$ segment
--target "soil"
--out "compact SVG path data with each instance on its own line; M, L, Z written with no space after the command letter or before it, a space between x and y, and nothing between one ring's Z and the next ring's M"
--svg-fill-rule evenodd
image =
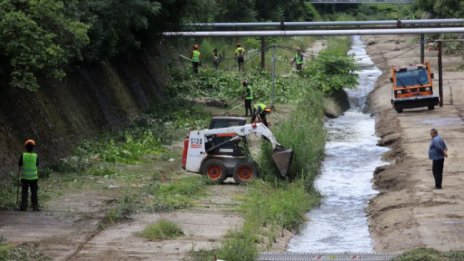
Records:
M370 96L370 104L371 110L376 119L376 127L378 135L381 139L378 143L392 147L391 151L385 154L385 158L391 160L391 164L377 169L374 179L375 186L382 192L369 203L368 212L370 229L376 252L399 251L420 247L428 247L443 251L464 249L464 195L462 191L464 180L462 173L464 165L464 157L459 148L464 145L463 135L464 127L464 73L456 69L463 62L461 57L453 56L443 57L444 75L444 106L431 111L426 108L411 109L398 114L390 105L391 87L389 80L389 67L420 63L418 39L411 36L377 36L368 38L374 39L375 43L367 46L368 52L373 60L384 73L378 80L376 88ZM430 143L429 129L436 128L447 143L449 150L449 156L445 161L443 190L435 190L431 167L432 163L428 158L428 147ZM426 50L425 61L430 61L435 72L434 93L438 95L438 80L437 51Z

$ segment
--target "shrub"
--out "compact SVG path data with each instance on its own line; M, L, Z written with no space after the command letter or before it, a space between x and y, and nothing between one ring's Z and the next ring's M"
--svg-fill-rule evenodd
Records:
M165 219L160 219L157 223L147 226L143 231L139 233L139 236L143 237L149 240L160 240L171 239L184 235L184 234L180 226L175 223Z

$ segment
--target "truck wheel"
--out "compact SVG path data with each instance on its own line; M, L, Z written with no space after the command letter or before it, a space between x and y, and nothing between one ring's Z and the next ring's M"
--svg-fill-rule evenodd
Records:
M253 179L257 176L257 171L254 162L241 162L234 168L233 175L235 182L239 184L246 183Z
M202 173L208 177L211 182L218 184L222 183L226 178L227 177L226 168L223 162L219 160L213 159L209 159L211 160L208 160L203 164Z
M396 108L397 113L402 113L403 111L403 109L401 108Z
M434 105L430 105L429 107L428 105L428 110L434 110Z

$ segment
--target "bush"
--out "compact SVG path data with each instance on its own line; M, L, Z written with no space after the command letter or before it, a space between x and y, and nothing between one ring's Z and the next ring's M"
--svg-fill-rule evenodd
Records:
M155 240L160 240L171 239L184 235L184 234L180 226L173 222L169 221L165 219L160 219L157 223L147 226L143 231L139 233L139 237L140 236L152 241Z

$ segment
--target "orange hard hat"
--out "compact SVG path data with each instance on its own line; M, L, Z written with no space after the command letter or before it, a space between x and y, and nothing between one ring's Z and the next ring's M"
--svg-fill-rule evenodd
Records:
M35 141L33 139L30 139L26 140L24 144L25 146L29 144L33 145L34 147L36 145Z
M266 108L264 111L268 113L270 113L272 111L271 108Z

